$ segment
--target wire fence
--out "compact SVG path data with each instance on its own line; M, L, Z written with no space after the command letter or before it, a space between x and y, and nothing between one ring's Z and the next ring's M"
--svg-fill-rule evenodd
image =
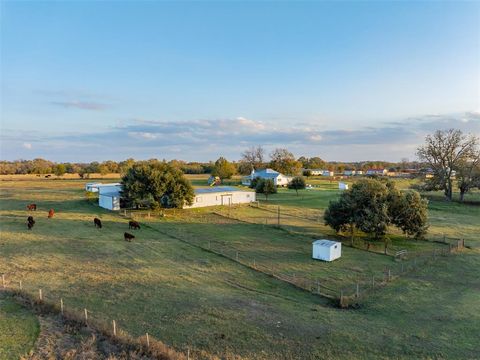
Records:
M58 314L64 322L72 322L81 327L87 327L104 336L121 348L123 352L132 350L138 354L148 356L149 359L172 360L188 360L193 359L190 348L186 349L185 353L178 352L152 336L147 332L142 336L135 338L131 336L128 332L123 330L121 322L115 319L109 319L107 315L90 308L80 308L74 305L64 298L58 296L44 287L40 287L25 281L14 272L2 274L1 279L0 291L5 291L11 293L26 305L28 305L33 308L38 312L44 314Z
M443 247L429 250L410 252L399 250L389 255L393 261L380 272L356 276L356 281L352 281L350 285L337 285L330 279L309 276L287 271L276 265L274 259L264 255L252 256L251 251L243 251L235 247L226 241L213 240L209 234L203 234L195 228L190 229L183 227L162 225L161 228L154 229L163 234L228 259L248 268L279 280L307 292L332 300L334 304L343 307L354 306L378 289L407 273L418 270L433 261L443 258L465 246L464 239L444 238L440 241ZM283 226L285 218L289 216L304 221L318 221L317 216L311 216L302 217L301 212L289 213L278 207L276 214L272 206L265 206L266 211L276 216L277 223L271 221L264 224L261 217L251 215L238 217L234 210L244 210L246 206L233 206L207 214L197 214L188 221L209 223L213 222L217 224L242 222L260 225L265 225L290 231ZM123 216L137 218L141 217L151 218L155 213L125 212ZM265 207L259 204L254 207ZM304 213L308 215L308 208ZM218 218L213 219L212 214ZM164 212L161 216L165 216Z

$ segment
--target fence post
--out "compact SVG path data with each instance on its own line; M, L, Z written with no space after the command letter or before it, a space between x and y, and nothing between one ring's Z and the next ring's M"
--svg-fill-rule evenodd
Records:
M392 280L391 279L391 271L392 270L388 269L388 281Z
M6 287L5 280L5 276L6 275L2 274L2 281L3 287L5 290Z
M85 322L86 325L88 325L88 313L86 308L84 308Z
M317 288L317 294L320 294L320 284L318 279L316 280Z
M23 290L22 281L21 279L19 282L19 286L20 290Z
M280 206L278 206L278 210L277 219L278 217L277 222L277 226L280 227Z
M64 315L64 305L63 300L61 297L60 302L61 314Z
M239 258L239 254L237 250L236 255L236 260L238 263Z
M356 297L359 298L359 284L357 281L356 288Z
M256 263L254 258L253 261L253 267L256 268Z
M187 360L190 360L190 350L191 349L187 348Z
M43 299L42 293L42 289L39 289L39 300L42 301Z
M401 271L403 274L404 270L404 265L402 261L401 266Z
M340 306L343 307L343 290L341 290L340 299Z
M149 348L150 344L148 331L146 334L147 348Z
M113 330L113 335L116 336L116 321L114 320L112 320ZM148 332L147 334L147 343L148 341Z

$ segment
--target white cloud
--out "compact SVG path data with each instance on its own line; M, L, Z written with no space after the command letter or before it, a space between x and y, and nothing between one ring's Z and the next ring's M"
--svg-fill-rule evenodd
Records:
M32 144L30 143L24 142L22 146L26 149L30 150L31 148L32 150Z

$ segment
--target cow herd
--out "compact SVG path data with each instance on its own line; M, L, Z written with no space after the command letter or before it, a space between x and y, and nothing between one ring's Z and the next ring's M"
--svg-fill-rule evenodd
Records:
M129 229L138 230L140 229L140 225L137 221L131 220L130 220L128 226L129 224ZM27 226L28 230L32 230L32 229L35 224L35 220L34 220L33 216L28 216L27 221ZM135 239L135 236L125 231L124 236L124 240L130 242L134 239ZM96 217L93 220L95 228L103 229L102 228L102 223L100 219ZM32 211L36 211L37 209L37 205L33 203L28 205L27 206L27 210ZM54 214L54 209L50 209L48 213L48 218L53 218Z

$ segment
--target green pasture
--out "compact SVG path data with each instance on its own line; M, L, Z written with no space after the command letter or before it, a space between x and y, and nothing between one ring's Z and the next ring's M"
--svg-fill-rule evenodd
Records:
M476 358L480 320L479 284L480 250L474 247L432 262L421 270L409 273L372 293L357 310L343 310L333 307L329 300L303 291L232 260L239 251L240 262L250 265L250 261L288 273L319 278L326 286L343 287L361 277L380 272L394 262L392 257L345 247L342 260L328 264L310 259L310 244L315 234L331 234L323 225L309 234L277 229L272 226L229 219L235 210L246 213L237 215L256 217L258 209L243 206L230 210L217 208L167 212L165 217L143 218L143 214L134 214L142 227L131 244L123 241L123 232L128 231L128 220L119 214L101 209L85 198L83 188L85 181L38 181L0 182L0 273L5 273L8 287L16 287L21 279L24 287L35 297L40 287L47 301L58 302L61 296L67 308L80 310L88 308L91 318L107 322L115 319L119 328L137 337L146 332L179 350L191 348L196 359L207 359L215 355L240 359L339 359ZM471 244L479 244L474 234L480 230L477 205L446 204L433 193L431 203L431 232L463 235ZM321 214L329 200L338 196L338 191L320 188L296 195L294 191L282 190L268 201L273 205L280 205L292 211ZM27 344L39 330L31 323L23 328L16 326ZM31 345L22 345L20 350L13 350L0 336L0 351L26 352ZM25 224L27 215L33 215L38 223L29 232ZM27 212L24 205L35 201L40 209L36 212ZM102 218L103 229L94 229L94 216ZM54 208L56 212L54 219L47 219L48 208ZM209 251L209 247L228 255L222 256ZM443 246L425 242L427 246ZM0 331L5 321L0 319Z

